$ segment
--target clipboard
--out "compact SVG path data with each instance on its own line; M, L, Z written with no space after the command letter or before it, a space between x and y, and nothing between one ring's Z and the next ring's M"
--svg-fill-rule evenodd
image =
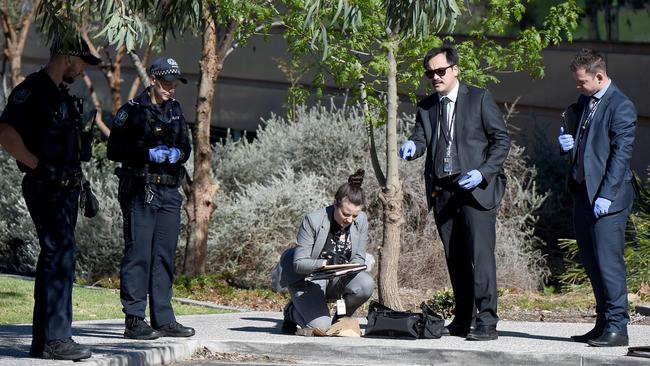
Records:
M342 268L327 268L327 266L311 273L307 278L311 280L320 280L324 279L328 280L337 277L342 277L361 272L367 269L367 266L364 264L360 264L350 263L352 264L336 265L332 266L346 266Z

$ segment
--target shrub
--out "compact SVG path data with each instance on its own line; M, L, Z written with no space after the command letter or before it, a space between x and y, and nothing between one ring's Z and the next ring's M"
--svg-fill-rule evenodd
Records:
M270 176L265 184L251 183L230 194L218 196L217 208L211 222L208 248L209 264L208 271L225 274L242 286L250 286L254 284L270 284L269 273L282 250L289 247L294 243L298 224L304 214L320 207L327 205L330 201L325 194L327 187L325 180L312 173L304 174L295 172L287 167L279 169L277 176Z
M444 287L434 293L431 299L426 302L432 310L446 319L452 318L454 314L455 302L453 290L447 287Z
M76 236L78 246L76 274L82 282L93 282L105 276L114 276L119 273L119 263L121 259L123 245L121 231L121 213L115 197L117 189L117 178L112 174L113 164L96 160L84 165L86 175L92 183L93 189L100 202L100 210L98 215L91 219L86 218L80 213L77 223ZM21 191L21 181L23 174L16 169L15 161L4 150L0 149L0 178L5 189L0 199L0 271L20 274L33 275L40 250L34 226L27 209Z
M370 252L375 253L382 236L382 211L377 195L380 189L369 164L366 132L361 114L354 108L345 110L319 107L308 109L298 109L293 124L275 116L265 122L255 141L232 143L217 148L215 170L220 187L217 210L212 221L209 242L210 270L235 276L248 285L268 285L270 268L276 263L279 254L293 243L301 218L308 212L331 202L335 190L358 166L367 169L364 184L367 201L366 211L370 221ZM527 289L539 286L547 271L537 247L541 242L531 233L536 218L533 214L545 197L535 193L536 170L526 165L523 149L514 145L506 165L506 171L511 180L498 216L497 256L499 285ZM401 162L400 174L403 179L405 224L402 231L402 246L400 283L403 287L436 288L448 285L444 255L431 214L427 209L424 194L423 159L413 162ZM404 140L414 123L413 116L403 116L400 122L400 141ZM380 127L375 130L379 152L384 150L384 129Z
M119 276L119 266L122 258L124 246L122 228L122 215L117 198L118 179L113 173L115 164L107 160L94 160L88 163L84 163L84 172L87 178L92 184L92 188L100 203L100 209L98 215L93 218L87 218L80 212L76 230L76 236L78 248L77 253L77 266L76 275L82 282L93 283L107 277L114 277Z
M33 224L27 210L26 205L23 199L21 186L22 174L18 169L14 160L5 150L0 148L0 178L3 188L3 192L0 196L0 272L32 275L35 269L39 251L38 241Z
M647 288L650 283L650 180L643 181L635 176L640 192L640 197L636 203L634 212L630 216L626 236L626 247L624 251L624 259L627 269L627 281L628 291L634 293L638 292L645 299L650 298ZM561 241L561 246L566 252L567 256L565 260L566 272L559 277L565 288L582 287L589 285L589 281L584 268L579 259L577 242L573 239L566 239Z
M302 107L296 111L294 123L275 116L266 121L253 142L229 142L214 148L214 173L220 188L217 194L217 208L212 218L208 243L208 270L243 286L270 285L269 272L283 250L293 245L299 223L306 213L331 203L336 189L358 168L366 168L366 178L364 184L370 228L369 252L376 254L382 239L382 208L377 196L379 187L369 162L366 132L360 110L317 107L309 108ZM536 218L533 214L545 197L535 192L536 170L525 164L524 150L514 144L505 166L509 181L507 191L497 217L497 261L499 286L526 288L539 286L546 273L543 259L537 249L540 243L532 231ZM417 288L440 288L449 285L443 250L432 217L426 206L423 172L424 158L415 162L400 162L400 174L403 180L405 224L402 231L402 248L399 277L401 286ZM80 216L77 226L78 255L77 276L85 283L118 276L123 247L121 213L116 198L117 180L113 173L114 164L105 160L94 160L84 168L100 201L100 214L91 220ZM34 269L38 247L33 227L20 193L20 174L9 156L2 151L0 157L0 179L6 188L0 202L0 270L28 273ZM400 121L400 142L405 139L414 122L413 116L403 116ZM384 128L379 126L376 131L378 151L385 151ZM183 252L185 230L181 229L178 254ZM380 154L381 165L385 167L384 156ZM187 224L182 214L182 228ZM192 171L191 160L187 168Z

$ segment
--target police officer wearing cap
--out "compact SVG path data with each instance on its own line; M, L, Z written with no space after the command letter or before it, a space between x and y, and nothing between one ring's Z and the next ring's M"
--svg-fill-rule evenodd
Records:
M152 84L138 96L122 106L116 115L108 143L107 154L109 159L123 164L115 170L119 180L118 198L123 214L123 231L125 242L124 256L121 265L121 300L126 317L124 337L134 339L155 339L162 336L175 337L188 337L194 335L194 329L183 326L176 321L171 304L174 269L174 260L180 227L180 211L183 198L179 190L184 169L182 165L190 156L191 148L184 117L179 103L173 98L178 82L187 83L175 59L164 57L154 61L147 70ZM151 326L144 320L148 294Z
M31 74L12 91L0 119L0 144L16 159L19 169L25 174L22 183L22 193L39 238L40 252L36 268L32 333L30 356L74 361L91 357L90 349L73 341L71 337L72 307L72 290L75 267L76 243L74 234L77 218L81 178L80 160L89 160L90 147L82 143L83 128L80 114L76 108L76 98L70 95L65 84L73 82L76 77L82 74L86 65L97 65L101 60L91 54L87 44L77 36L69 40L58 39L53 42L49 61L43 69Z

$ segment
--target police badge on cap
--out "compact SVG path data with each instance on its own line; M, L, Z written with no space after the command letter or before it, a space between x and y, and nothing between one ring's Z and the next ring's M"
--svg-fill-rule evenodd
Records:
M167 81L178 80L186 85L187 81L181 74L181 71L177 63L174 59L166 57L162 57L153 61L148 70L149 74L159 79Z
M87 43L81 37L77 36L70 39L59 38L55 38L52 43L50 50L52 55L68 55L80 57L85 62L90 65L96 65L100 63L101 59L92 54Z

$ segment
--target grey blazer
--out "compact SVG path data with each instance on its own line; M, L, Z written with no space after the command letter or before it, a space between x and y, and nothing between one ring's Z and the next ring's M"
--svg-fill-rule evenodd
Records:
M303 280L311 273L322 266L323 260L318 258L326 242L330 227L330 217L334 212L334 206L329 206L312 212L305 216L298 230L295 246L284 251L280 257L279 261L272 271L272 279L273 289L278 292L296 282ZM351 252L351 263L365 264L368 239L368 222L365 213L361 212L351 225L350 230Z

